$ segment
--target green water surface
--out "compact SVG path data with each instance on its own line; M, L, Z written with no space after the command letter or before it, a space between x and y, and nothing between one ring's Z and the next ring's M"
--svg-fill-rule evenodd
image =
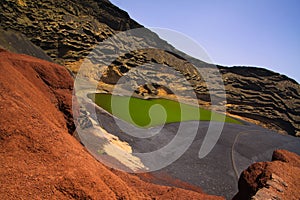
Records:
M204 121L213 121L231 123L238 124L242 124L241 122L228 116L192 105L187 104L167 99L160 98L158 99L142 99L133 97L113 95L109 94L98 93L96 94L89 94L88 97L92 99L96 104L115 116L138 127L147 128L165 124L166 123L171 123L176 122L197 120Z

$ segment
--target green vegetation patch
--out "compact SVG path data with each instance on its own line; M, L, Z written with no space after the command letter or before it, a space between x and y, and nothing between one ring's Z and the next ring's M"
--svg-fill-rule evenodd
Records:
M107 94L98 93L96 94L89 94L88 97L93 100L96 104L104 109L113 115L138 127L147 128L174 122L189 121L197 120L204 121L213 121L231 123L238 124L242 124L241 122L226 115L215 112L201 108L197 106L187 104L176 101L161 98L159 99L143 99L132 97L126 96L122 96Z

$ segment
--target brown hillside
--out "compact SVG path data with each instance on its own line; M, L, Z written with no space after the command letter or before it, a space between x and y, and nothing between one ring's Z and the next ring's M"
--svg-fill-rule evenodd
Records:
M71 103L73 80L66 69L58 65L23 55L19 55L0 50L0 110L1 114L0 123L0 143L1 147L0 174L0 199L223 199L220 197L216 197L187 190L156 185L141 181L138 177L120 172L116 173L108 169L92 157L68 132L74 129L71 117Z

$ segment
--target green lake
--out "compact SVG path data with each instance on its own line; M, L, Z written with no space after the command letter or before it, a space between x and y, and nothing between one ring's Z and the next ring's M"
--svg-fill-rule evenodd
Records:
M109 94L98 93L96 94L89 94L88 97L93 100L96 104L104 109L108 112L117 117L138 127L147 128L174 122L189 121L197 120L204 121L213 121L231 123L238 124L242 124L241 122L235 119L220 113L215 112L192 105L184 103L180 103L176 101L161 98L157 99L142 99L133 97L113 95Z

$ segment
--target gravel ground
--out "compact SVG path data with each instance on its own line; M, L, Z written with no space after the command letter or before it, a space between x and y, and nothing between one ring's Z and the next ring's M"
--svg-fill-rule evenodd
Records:
M151 173L159 179L160 174L165 173L186 182L199 186L208 194L221 195L230 200L238 190L238 177L244 169L255 162L271 160L273 151L277 149L285 149L300 154L300 139L292 136L281 135L277 133L249 123L245 123L245 125L229 124L224 124L223 130L217 143L209 154L205 157L201 159L198 157L199 151L207 131L209 122L199 122L195 121L167 124L163 127L158 127L150 129L139 129L115 118L99 108L97 116L101 126L109 132L117 136L120 140L128 142L132 148L134 153L142 153L155 151L165 146L172 141L178 130L179 125L184 127L185 136L191 135L191 138L195 133L195 137L192 143L182 156L171 164ZM145 166L151 166L157 164L162 160L152 160L148 158L140 157ZM144 136L151 135L151 137L145 138L138 138L123 132L124 128L128 132L138 134L140 131ZM122 131L117 124L122 125ZM160 130L159 134L155 133Z

